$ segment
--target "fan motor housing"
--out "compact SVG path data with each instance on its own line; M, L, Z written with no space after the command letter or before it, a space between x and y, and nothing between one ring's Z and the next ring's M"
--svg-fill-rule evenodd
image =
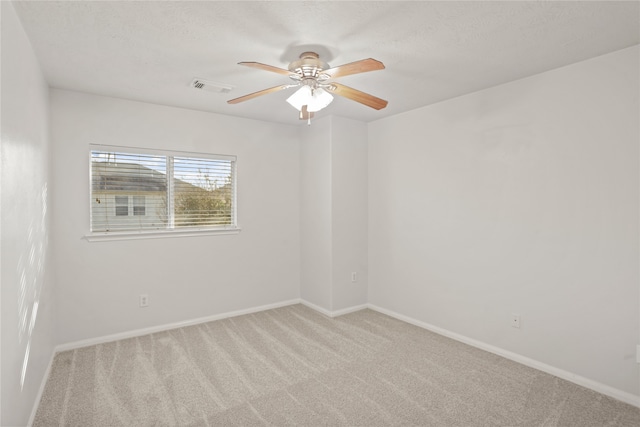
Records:
M303 52L300 56L299 60L292 62L289 66L289 71L299 74L304 78L316 78L321 71L329 68L328 64L321 61L318 54L314 52Z

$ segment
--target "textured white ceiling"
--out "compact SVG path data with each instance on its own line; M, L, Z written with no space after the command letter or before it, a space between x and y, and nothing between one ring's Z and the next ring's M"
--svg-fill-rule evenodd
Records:
M18 14L38 56L49 84L54 87L270 121L297 124L297 112L284 101L294 88L235 105L226 104L227 100L262 89L290 82L286 76L235 65L241 61L257 61L283 68L311 45L333 66L371 57L383 61L387 69L341 78L339 82L388 100L388 108L378 111L339 97L316 117L333 114L364 121L370 121L545 71L640 43L640 3L636 1L614 2L549 1L467 2L250 2L128 1L124 2L54 1L15 2ZM230 94L220 94L200 91L188 85L196 77L234 86Z

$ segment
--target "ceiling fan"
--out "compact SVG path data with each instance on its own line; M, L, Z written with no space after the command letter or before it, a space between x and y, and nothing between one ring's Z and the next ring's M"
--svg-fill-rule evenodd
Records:
M291 62L287 69L256 62L240 62L239 65L247 66L288 76L294 83L281 85L259 91L227 101L230 104L237 104L264 95L295 87L300 87L297 91L287 99L288 103L298 110L300 119L310 121L315 112L327 106L333 99L332 93L355 101L372 108L379 110L387 106L388 101L332 81L337 78L360 73L378 70L385 68L383 63L371 58L358 61L331 68L325 63L321 61L318 54L314 52L303 52L296 61Z

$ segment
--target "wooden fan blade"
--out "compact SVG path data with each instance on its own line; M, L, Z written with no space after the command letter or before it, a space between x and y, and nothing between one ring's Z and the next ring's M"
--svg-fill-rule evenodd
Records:
M322 71L321 74L327 74L332 78L336 78L354 74L384 69L385 67L383 63L374 59L370 58L335 67Z
M378 110L385 108L389 102L382 99L358 90L337 83L333 83L326 89L333 93L342 96Z
M269 65L261 63L255 62L241 62L237 65L241 65L259 69L276 73L286 75L295 74L288 70Z
M232 104L236 104L242 102L264 95L276 92L282 90L283 90L296 85L282 85L262 90L227 101L227 103Z
M299 119L302 120L308 120L314 117L314 112L308 112L307 109L308 108L307 105L303 105L299 115Z

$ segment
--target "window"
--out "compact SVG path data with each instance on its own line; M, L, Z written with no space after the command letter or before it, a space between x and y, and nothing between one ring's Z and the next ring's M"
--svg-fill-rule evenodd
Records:
M144 216L145 214L145 196L133 196L133 215L136 216Z
M127 216L128 214L128 196L115 196L115 215L118 216Z
M192 231L210 231L236 229L235 172L236 157L230 156L172 152L165 152L105 146L91 146L91 233L164 231L171 232L183 230Z

